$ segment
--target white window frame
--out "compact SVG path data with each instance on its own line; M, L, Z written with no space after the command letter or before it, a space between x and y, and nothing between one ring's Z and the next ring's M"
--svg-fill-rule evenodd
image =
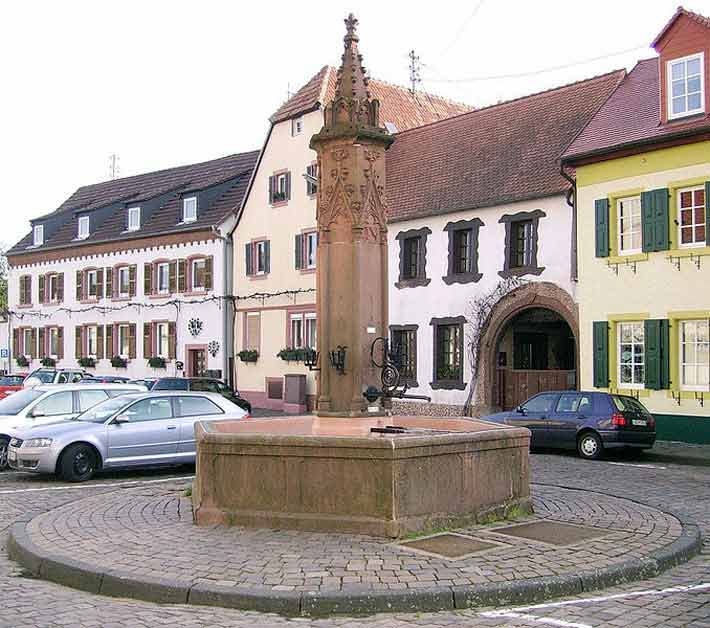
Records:
M116 292L119 297L130 297L130 271L129 266L122 266L117 269L116 277L117 281L117 288ZM122 290L123 285L122 277L125 272L126 280L126 290L124 293Z
M23 355L29 359L32 353L31 349L32 341L32 328L24 328L22 333L24 334L22 338L23 342Z
M183 198L183 223L191 223L197 221L197 198L198 197L194 196Z
M670 60L666 62L666 70L667 108L668 120L677 119L705 112L705 79L704 56L703 52L698 53ZM672 70L673 66L682 62L687 67L687 62L698 58L700 62L700 107L696 109L683 111L678 113L673 114ZM685 81L687 90L687 74L686 72ZM688 93L685 92L686 106Z
M259 350L261 345L261 312L247 312L245 320L244 347L245 350ZM249 332L250 326L249 319L258 318L259 337L254 340L256 341L250 344Z
M169 355L169 330L168 323L164 322L155 323L156 351L156 355L167 360Z
M197 270L197 266L200 264L204 265L206 270L206 258L198 258L192 260L190 265L191 267L190 271L191 273L191 290L197 292L202 292L207 290L204 283L204 268L203 271L203 284L199 286L196 284Z
M685 384L684 381L685 366L694 366L696 373L696 382L698 378L698 367L703 365L697 358L698 345L709 344L706 342L698 342L697 337L697 325L703 324L710 329L710 322L706 319L690 319L679 321L679 332L678 336L679 346L679 378L681 390L688 391L710 391L710 381L705 384ZM694 362L685 362L684 345L693 344L696 358ZM695 339L692 343L685 341L685 325L696 325ZM710 368L710 364L707 364L708 368Z
M47 279L45 289L48 291L47 296L47 301L50 303L58 303L58 274L52 273L47 276Z
M287 197L287 173L283 173L276 175L276 192L284 195L284 201L288 200Z
M645 344L644 321L624 321L617 323L616 332L616 358L617 378L618 388L623 389L644 389L645 369L644 363L645 351ZM626 364L631 364L631 382L622 382L622 360L621 345L630 343L622 343L623 329L624 327L632 327L631 358L631 362ZM633 341L633 327L640 327L643 337L643 342L639 343ZM634 381L635 366L640 364L643 368L641 382ZM643 350L640 360L637 362L634 347L641 343Z
M90 234L90 216L86 215L78 217L77 239L82 240L88 238Z
M98 299L98 277L97 270L93 269L86 272L86 299ZM91 294L91 290L92 282L95 287L94 294Z
M708 209L708 199L704 198L704 208L703 219L701 223L695 223L695 212L694 197L696 191L705 191L704 185L698 185L684 188L677 191L677 201L676 205L677 209L677 241L680 248L694 248L706 246L706 239L685 243L682 242L682 229L691 226L693 235L693 241L695 238L695 230L696 226L706 226L705 219ZM693 198L693 204L691 208L693 219L691 225L683 225L681 220L683 208L681 206L681 195L686 192L690 192Z
M56 359L59 354L59 331L58 327L50 327L48 330L48 346L49 350L48 352L50 357ZM53 341L57 345L53 348Z
M304 325L303 314L291 314L289 318L290 342L290 349L297 349L304 348Z
M266 240L262 240L254 243L254 270L256 275L262 275L266 274Z
M117 329L118 341L118 352L121 358L125 359L129 359L130 347L130 330L128 324L119 324ZM123 345L125 340L125 346Z
M40 246L44 243L43 230L43 225L36 225L33 229L33 246Z
M164 262L157 265L156 274L156 278L157 290L158 294L169 294L170 288L170 281L169 262ZM163 288L161 285L161 279L164 275L165 281L165 285Z
M643 242L642 213L640 196L636 195L617 199L616 204L616 211L617 249L620 255L630 255L637 254L642 252ZM638 222L635 228L630 229L630 235L637 232L639 236L640 247L626 249L622 249L622 203L633 200L638 202Z
M315 312L304 313L303 341L305 346L310 349L316 350L317 346L317 316ZM311 331L312 335L313 342L311 342Z
M299 312L290 314L289 319L290 349L317 349L317 333L316 312ZM313 333L313 343L311 343L311 330ZM300 341L297 340L300 334Z
M317 252L318 234L316 230L305 234L304 241L304 256L306 269L315 269L317 264ZM310 257L312 252L312 258Z
M291 135L295 137L295 136L300 135L303 131L303 116L298 116L300 117L292 118L291 123Z
M95 325L89 325L85 327L86 332L86 342L87 354L89 357L96 358L97 353L98 349L98 327ZM92 345L94 350L92 352Z
M134 207L128 207L128 231L136 231L140 229L141 225L141 208L138 206Z

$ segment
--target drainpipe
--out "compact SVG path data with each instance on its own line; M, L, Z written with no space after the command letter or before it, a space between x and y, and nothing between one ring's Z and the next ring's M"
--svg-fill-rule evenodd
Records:
M229 359L230 354L233 350L233 324L231 320L232 308L232 300L226 299L223 305L222 312L222 318L224 345L222 348L223 356L222 362L223 364L223 380L231 386L233 385L233 373L231 372ZM230 236L225 236L220 233L218 228L213 225L212 232L223 243L222 254L222 265L223 271L222 294L225 298L231 296L232 258L232 240Z
M570 183L571 187L566 194L566 202L572 209L571 244L570 275L572 282L577 282L578 278L577 240L577 191L576 180L565 172L563 164L560 168L560 175Z

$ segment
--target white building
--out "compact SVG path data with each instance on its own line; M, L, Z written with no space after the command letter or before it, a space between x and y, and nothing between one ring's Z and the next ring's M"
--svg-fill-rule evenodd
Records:
M124 375L130 377L176 375L230 377L233 345L232 254L230 233L259 152L252 151L202 163L81 187L55 211L31 221L32 231L8 252L9 333L11 341L11 367L15 370L31 370L43 364L64 367L82 366L95 373Z

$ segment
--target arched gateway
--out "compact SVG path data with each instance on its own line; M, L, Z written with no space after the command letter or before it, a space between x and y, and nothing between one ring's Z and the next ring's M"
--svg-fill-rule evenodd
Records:
M539 390L577 389L579 358L577 338L579 332L577 307L569 293L555 284L547 282L531 282L512 290L493 307L479 344L479 374L477 407L483 409L511 409Z

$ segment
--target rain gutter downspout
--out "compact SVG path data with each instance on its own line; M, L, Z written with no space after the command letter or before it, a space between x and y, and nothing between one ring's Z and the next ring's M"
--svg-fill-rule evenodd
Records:
M561 164L560 169L561 176L570 183L571 187L566 194L566 202L572 209L571 242L570 273L570 277L573 282L578 282L578 276L577 240L577 190L576 179L572 177L565 172L564 165Z

